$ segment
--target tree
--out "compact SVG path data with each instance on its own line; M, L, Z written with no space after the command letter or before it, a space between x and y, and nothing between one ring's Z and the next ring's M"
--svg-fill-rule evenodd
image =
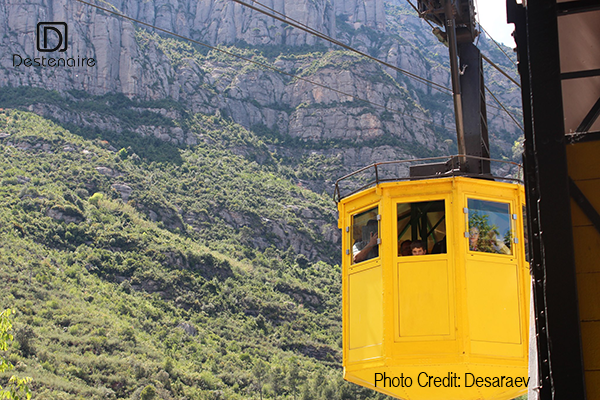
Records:
M142 390L140 398L142 400L152 400L156 398L157 393L155 387L152 385L148 385Z
M14 338L19 345L21 352L24 357L28 357L35 352L31 343L31 339L35 338L35 334L33 330L30 326L26 325L20 328L15 331Z
M24 399L31 400L31 393L28 387L28 383L32 380L28 377L24 378L19 378L13 375L9 380L8 387L4 388L0 385L0 399L20 400ZM0 312L0 351L6 351L8 348L8 343L13 340L13 336L9 332L12 328L12 324L10 320L11 313L13 313L10 308ZM14 369L13 365L4 358L5 357L0 356L0 373Z
M263 386L265 378L267 375L267 364L261 359L257 359L253 365L252 372L256 380L255 383L260 394L260 399L263 400Z
M296 357L292 357L290 361L289 361L286 380L289 388L292 393L294 399L296 399L296 395L298 386L302 379L302 378Z
M120 159L124 160L128 157L128 153L127 149L123 148L121 148L118 152L117 154Z

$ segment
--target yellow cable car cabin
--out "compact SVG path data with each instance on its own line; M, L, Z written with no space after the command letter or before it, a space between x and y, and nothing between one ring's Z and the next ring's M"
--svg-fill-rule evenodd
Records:
M522 185L460 176L398 181L377 181L376 185L340 199L338 187L339 226L342 230L343 256L343 362L345 379L391 396L403 399L511 399L526 392L528 383L528 340L530 276L524 248L523 214L525 199Z

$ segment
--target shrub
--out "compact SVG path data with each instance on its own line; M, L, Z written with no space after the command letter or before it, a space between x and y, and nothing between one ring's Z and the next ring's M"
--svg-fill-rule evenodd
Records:
M142 400L152 400L156 398L157 393L155 387L152 385L148 385L142 390L140 398Z
M95 194L91 196L88 201L96 206L98 206L99 201L103 200L104 196L102 193L96 192L98 193L93 193Z

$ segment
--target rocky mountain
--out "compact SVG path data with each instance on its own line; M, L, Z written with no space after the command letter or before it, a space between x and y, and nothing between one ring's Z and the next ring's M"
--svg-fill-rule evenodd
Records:
M180 36L176 37L77 1L56 0L16 1L3 0L0 4L0 86L33 86L65 93L76 89L94 95L118 92L134 100L173 100L183 105L187 111L213 115L218 113L245 127L270 138L271 150L285 157L293 155L295 165L317 155L326 158L335 166L326 182L311 180L307 183L317 191L331 190L331 179L375 161L452 153L455 140L451 96L394 70L355 54L230 0L179 0L146 2L118 1L103 4L111 10ZM266 2L265 6L386 62L447 87L449 82L447 49L434 38L429 28L404 1L279 0ZM40 21L65 21L69 28L69 48L63 53L51 53L66 58L94 58L95 66L64 68L14 66L14 54L36 58L45 55L36 51L36 24ZM496 106L489 111L493 157L510 157L513 144L519 135L519 128ZM511 110L516 111L519 106L518 89L496 71L487 67L488 85ZM77 117L102 129L118 129L118 122L94 122L94 115L74 117L41 105L36 111L65 122L77 123ZM148 126L143 133L174 141L195 142L188 132L167 132ZM486 38L479 42L484 52L514 74L515 68ZM225 53L198 44L221 47Z

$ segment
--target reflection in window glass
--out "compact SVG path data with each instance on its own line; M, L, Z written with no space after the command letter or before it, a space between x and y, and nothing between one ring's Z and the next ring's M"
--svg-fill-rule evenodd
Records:
M427 254L442 254L447 252L446 245L445 203L443 199L437 201L406 203L401 203L397 204L397 223L398 255L405 256Z
M469 250L489 253L504 254L512 254L511 245L513 237L510 215L510 204L504 203L474 199L468 199L468 214Z
M356 263L375 258L379 256L379 222L377 218L378 214L378 207L374 208L353 216L352 221L351 237L353 245L352 248L352 262Z

